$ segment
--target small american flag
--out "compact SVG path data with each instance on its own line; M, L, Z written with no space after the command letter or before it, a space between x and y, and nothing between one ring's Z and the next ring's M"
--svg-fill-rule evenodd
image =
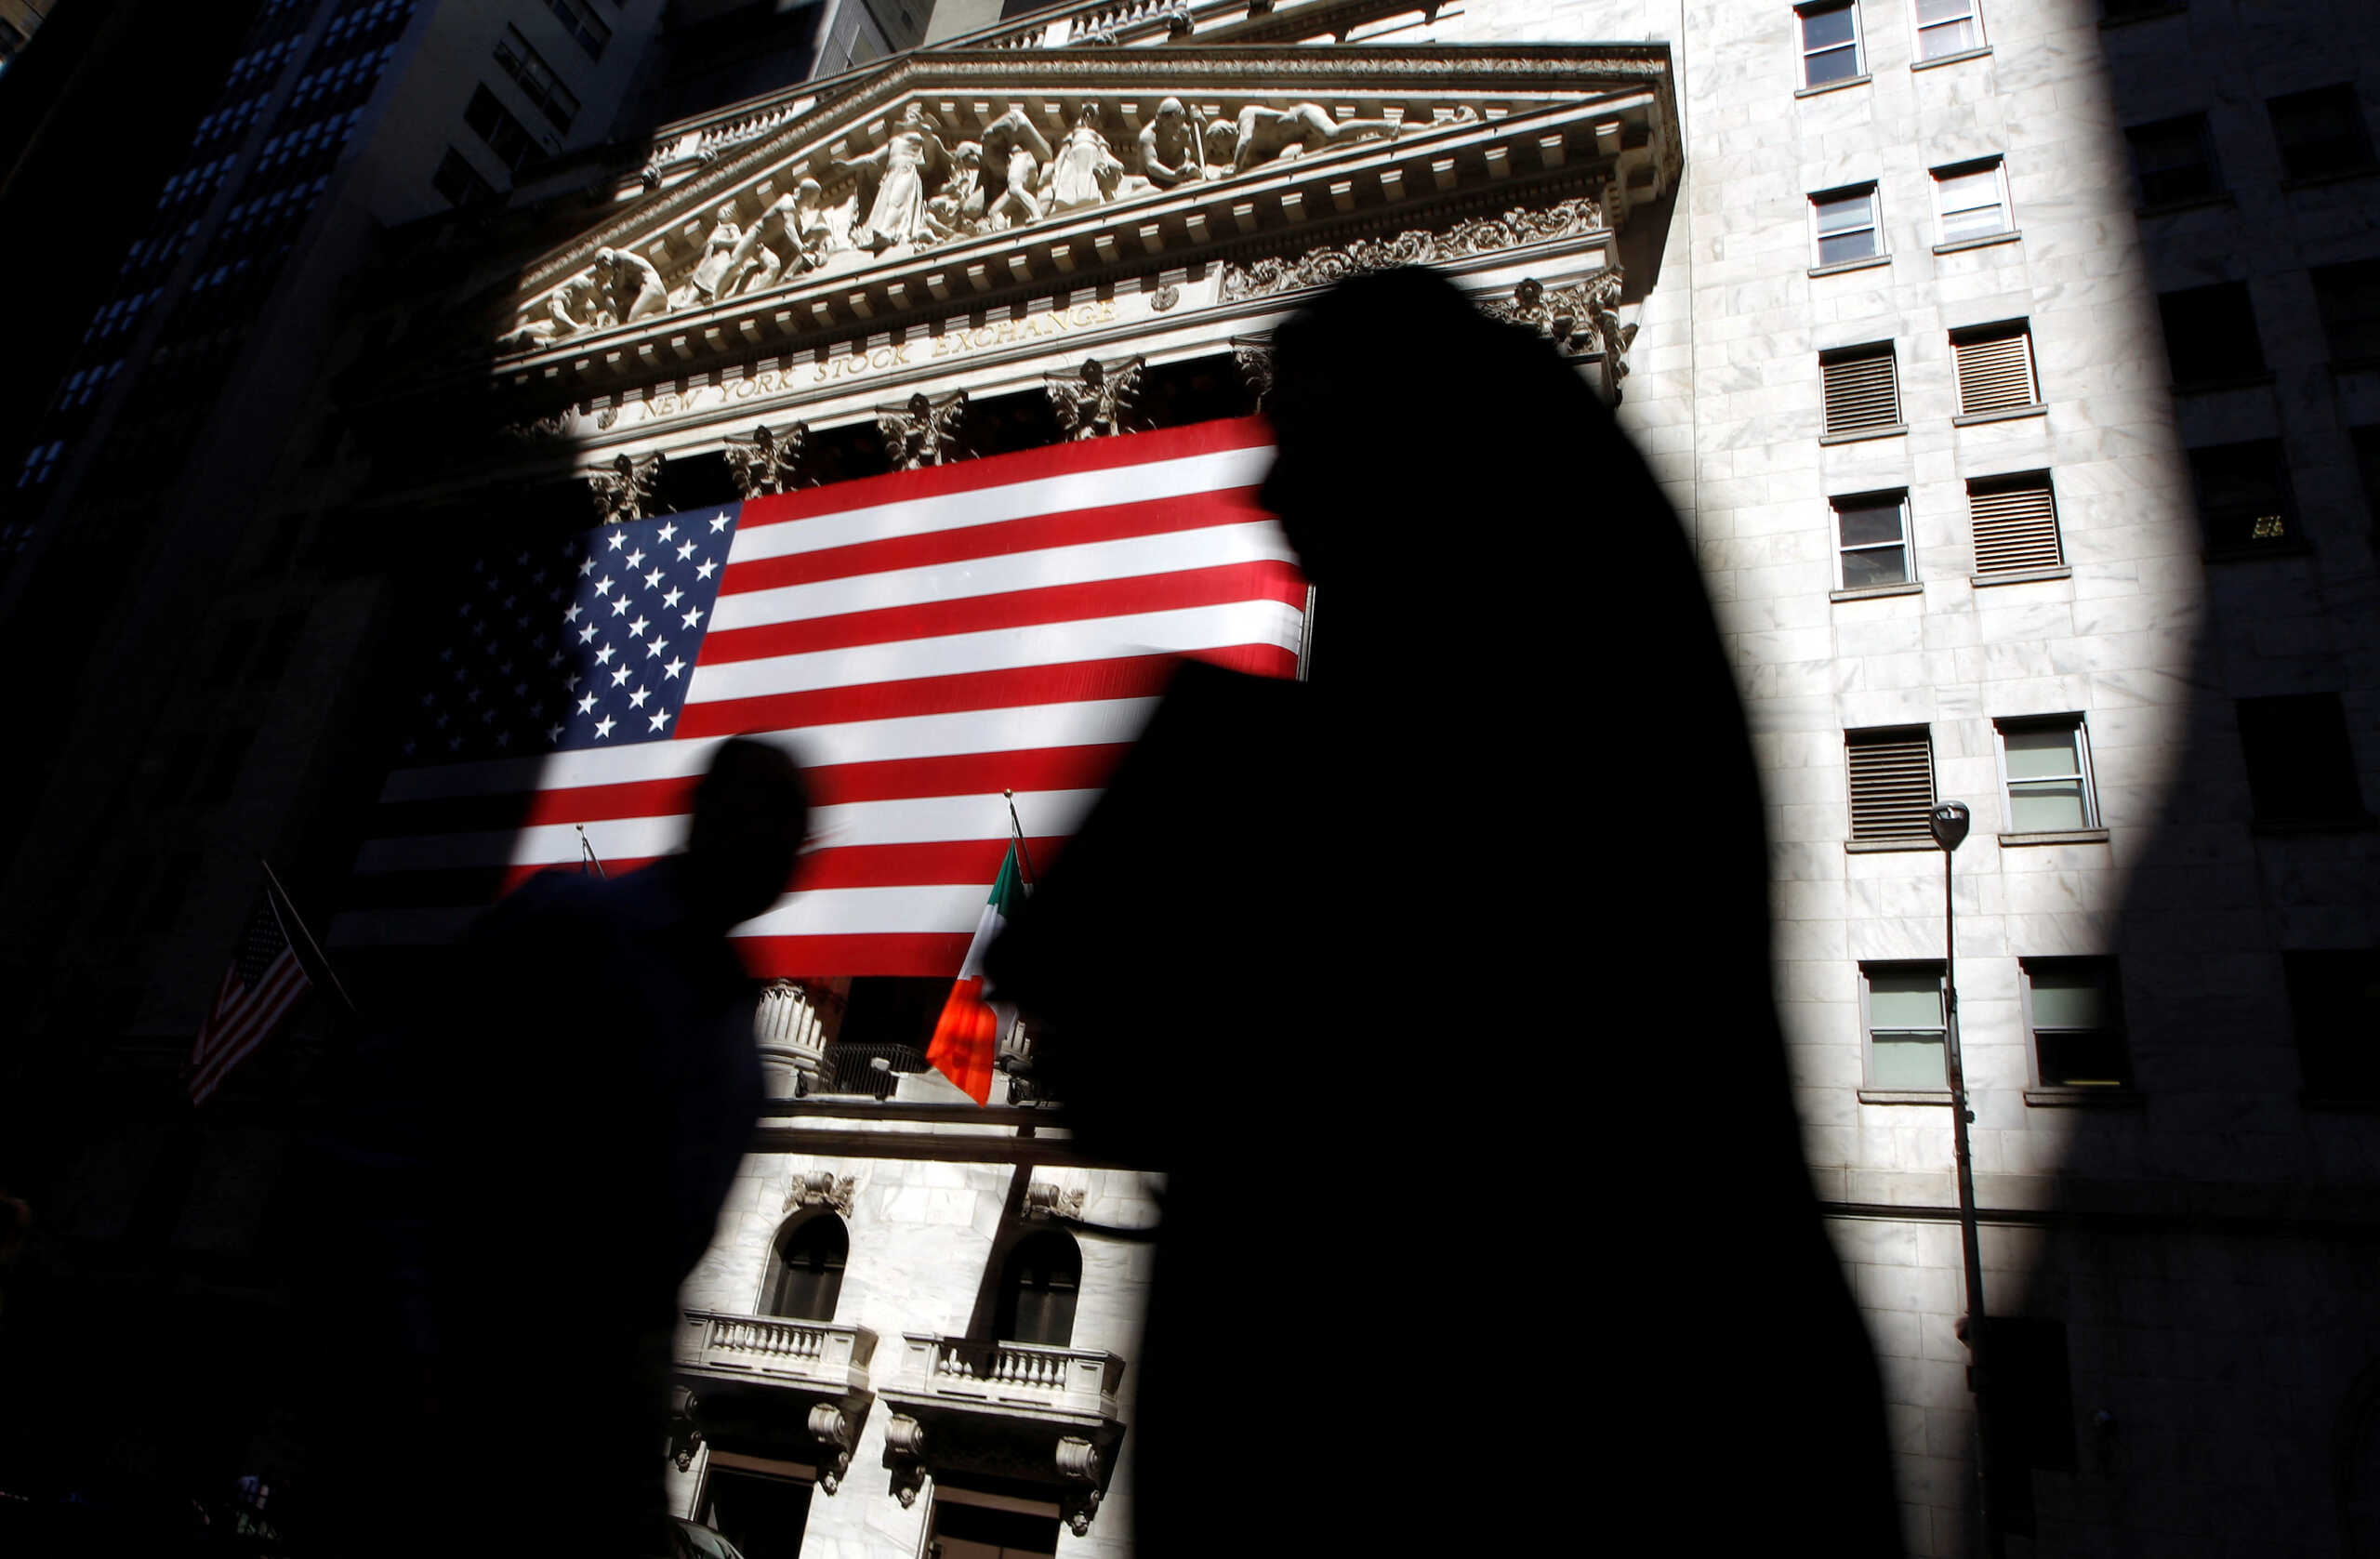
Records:
M268 886L250 918L194 1047L189 1082L193 1104L205 1103L232 1068L267 1041L311 984L284 929L276 893Z
M681 841L693 786L720 738L747 732L787 737L808 767L815 840L790 897L737 931L747 965L763 976L956 975L1009 842L1008 788L1043 861L1086 814L1183 655L1273 677L1296 674L1306 590L1280 527L1253 503L1271 454L1267 426L1250 418L1076 443L604 527L569 542L479 559L420 651L423 680L403 709L400 765L387 782L333 945L397 945L448 941L477 909L535 872L578 862L588 845L615 875L663 854Z

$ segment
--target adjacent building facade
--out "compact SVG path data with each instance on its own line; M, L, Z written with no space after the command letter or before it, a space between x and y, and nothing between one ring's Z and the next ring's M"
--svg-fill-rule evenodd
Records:
M294 659L233 679L258 735L194 811L311 864L306 889L333 901L375 780L355 750L393 594L367 543L391 524L553 527L566 509L654 513L936 460L1260 410L1271 327L1338 275L1400 262L1440 266L1492 312L1553 338L1614 406L1689 528L1737 673L1766 791L1778 998L1813 1178L1882 1361L1910 1551L1973 1552L1977 1468L1944 1056L1955 1023L1970 1090L1997 1428L1990 1493L2007 1539L2039 1552L2360 1552L2380 1543L2380 1303L2373 799L2380 798L2380 177L2370 124L2380 20L2347 3L1832 0L1807 5L1207 0L1055 7L1010 20L867 14L887 55L822 45L817 71L663 122L628 158L548 168L540 243L439 271L434 222L398 234L326 351L325 438L243 470L213 564L231 577L286 534L270 585L195 590L197 664L139 684L223 728L206 664L263 624ZM963 1119L931 1074L853 1065L863 1048L921 1045L915 993L826 978L771 988L759 1037L782 1101L684 1297L673 1496L754 1554L1087 1552L1129 1547L1133 1359L1155 1197L1137 1168L1078 1162L1032 1098L1022 1036L1015 1101ZM158 913L118 1024L164 1044L193 1029L246 899L242 849L189 852L190 893ZM500 189L513 170L477 130L413 115L383 221ZM7 897L112 925L69 846L20 852ZM1631 1058L1632 1078L1724 1061L1684 1001L1668 1052ZM103 510L101 467L52 443L63 497L60 516ZM171 343L126 324L147 346L76 382L121 397ZM566 84L560 1L510 22ZM1967 801L1975 833L1949 862L1924 831L1936 799ZM535 126L534 70L475 86ZM53 971L44 1035L78 1024ZM173 1239L237 1239L193 1212ZM624 30L649 6L584 7ZM106 752L86 718L67 751Z

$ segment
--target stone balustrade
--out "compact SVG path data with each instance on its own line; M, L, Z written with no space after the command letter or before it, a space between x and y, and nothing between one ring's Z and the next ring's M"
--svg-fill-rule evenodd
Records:
M877 1336L868 1328L855 1325L690 1310L684 1314L692 1336L681 1353L681 1362L706 1374L729 1374L838 1391L865 1390Z
M929 1334L905 1334L908 1377L904 1385L922 1398L958 1405L978 1405L1110 1419L1117 1413L1116 1394L1125 1364L1114 1354L1019 1342L982 1341Z

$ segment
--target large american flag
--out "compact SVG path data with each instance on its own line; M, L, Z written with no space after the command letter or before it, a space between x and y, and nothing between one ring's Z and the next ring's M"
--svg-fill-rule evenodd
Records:
M390 775L334 944L370 945L444 941L493 896L536 871L579 861L579 828L615 875L681 843L692 786L719 738L746 732L786 736L810 771L815 842L787 899L738 930L748 966L764 976L951 975L959 968L1009 837L1008 788L1038 858L1072 832L1146 719L1175 659L1186 655L1267 676L1296 674L1307 591L1278 525L1253 504L1270 454L1265 425L1251 418L1078 443L605 527L565 545L481 558L423 654L423 682L403 710L405 764Z

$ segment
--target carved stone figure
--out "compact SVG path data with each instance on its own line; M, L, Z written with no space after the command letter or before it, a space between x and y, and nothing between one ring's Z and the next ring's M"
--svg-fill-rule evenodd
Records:
M1606 303L1601 294L1591 294L1588 300L1588 314L1604 355L1605 390L1612 403L1617 405L1622 398L1621 381L1629 372L1625 355L1640 328L1634 324L1620 324L1616 310L1617 290L1615 286L1612 303Z
M982 147L977 141L962 141L951 151L951 171L940 192L927 202L927 222L937 237L971 236L980 229L984 218L984 199L981 185Z
M1551 294L1534 276L1521 281L1510 300L1483 304L1484 313L1533 330L1540 337L1551 340L1568 356L1586 349L1593 335L1580 318L1585 307L1584 290L1574 285Z
M1050 144L1020 107L1012 107L986 126L983 139L983 186L986 193L985 218L993 229L1019 226L1037 219L1043 214L1035 194L1041 166L1053 159Z
M1396 139L1404 128L1399 121L1382 119L1334 120L1324 106L1307 101L1281 111L1255 103L1243 108L1235 126L1231 145L1232 172L1236 175L1263 163L1372 139ZM1468 107L1461 110L1455 122L1465 122L1476 116ZM1210 156L1215 149L1210 140Z
M910 101L885 145L861 158L835 160L837 168L848 171L876 169L879 174L874 201L865 220L852 230L854 246L879 253L898 244L911 244L930 232L926 220L927 183L939 176L948 160L938 123L918 101Z
M658 453L639 461L625 452L616 456L609 469L589 473L587 479L601 520L606 523L642 520L654 496L655 482L664 458Z
M1123 169L1103 133L1101 111L1095 100L1083 103L1074 126L1050 164L1047 213L1057 214L1099 205L1115 198Z
M585 330L599 328L614 321L606 319L605 296L591 269L575 273L554 289L547 303L553 328L549 338L559 338Z
M1066 438L1073 442L1138 430L1146 425L1135 416L1144 357L1134 356L1105 366L1095 359L1087 359L1078 370L1048 374L1046 388Z
M788 280L820 265L834 244L822 205L822 188L816 179L804 178L791 193L780 195L740 238L726 262L721 297L762 291L781 280Z
M728 204L717 208L714 225L706 238L704 255L693 272L691 283L694 293L700 301L715 301L721 295L721 285L728 274L733 255L739 246L741 234L734 204Z
M591 272L605 291L609 310L618 322L628 323L667 310L668 296L656 269L640 254L606 246L599 249Z
M806 423L796 422L781 441L764 425L756 429L750 443L730 442L723 450L740 492L747 498L779 494L815 483L800 474L800 464L809 430Z
M913 394L904 406L877 408L878 424L892 466L895 470L911 470L948 463L959 456L959 429L967 409L967 393L960 390L932 400L922 392Z
M1204 177L1202 152L1206 127L1203 117L1187 112L1179 98L1167 97L1159 103L1157 116L1141 129L1138 139L1142 176L1156 187L1166 189Z

